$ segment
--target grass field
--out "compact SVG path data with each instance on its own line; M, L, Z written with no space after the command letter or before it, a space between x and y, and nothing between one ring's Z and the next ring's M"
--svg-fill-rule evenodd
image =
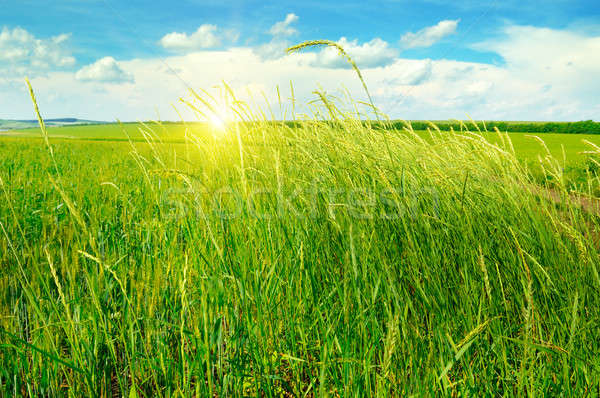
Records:
M510 134L516 152L512 152L507 136L374 130L340 113L335 123L308 121L295 128L264 122L231 125L220 133L206 126L187 132L179 125L142 134L129 124L131 144L116 126L49 129L49 143L26 135L0 137L0 379L3 395L96 396L321 396L500 395L582 396L600 394L600 298L598 214L584 210L570 192L561 161L546 158L544 183L551 182L558 201L538 193L546 188L526 164L544 152L539 143L522 135ZM544 135L551 153L559 156L563 144L569 164L581 164L581 138L600 143L595 137Z
M541 170L549 154L561 166L564 180L569 189L600 196L599 184L594 182L591 189L588 184L590 177L587 173L588 169L597 169L598 165L589 158L598 159L594 145L600 146L600 134L509 133L510 140L514 149L515 157L528 166L538 182L542 182L549 177ZM54 127L48 128L48 134L51 138L68 140L144 142L148 140L171 144L182 144L187 141L186 130L188 135L207 135L211 127L205 123L164 123L148 122L142 125L138 123L72 126L66 127ZM42 139L41 130L37 129L14 130L0 133L0 138L5 137L34 138ZM479 131L472 129L494 145L501 145L503 139L495 132ZM428 140L430 133L425 131L414 131L421 137ZM585 152L595 152L592 155Z
M131 139L135 141L145 141L147 136L157 137L164 142L173 143L182 143L186 142L185 133L186 128L193 134L203 134L210 128L204 123L167 123L159 125L153 122L149 122L144 126L137 123L96 125L48 128L49 137L57 138L104 141L127 141ZM600 146L600 135L593 134L515 133L509 134L518 158L527 161L536 161L539 156L546 157L546 149L533 136L540 137L555 158L563 160L563 149L566 160L566 164L574 166L584 164L588 155L581 153L595 149L583 141L585 140ZM42 138L41 130L35 129L15 130L3 133L5 137L10 136L34 138ZM496 132L483 132L482 136L494 143L499 143ZM427 136L426 131L416 131L423 137Z

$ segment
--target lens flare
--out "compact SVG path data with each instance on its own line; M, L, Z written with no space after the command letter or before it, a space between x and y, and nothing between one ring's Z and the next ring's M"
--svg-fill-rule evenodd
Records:
M215 130L224 131L226 128L226 122L222 116L214 114L210 116L209 121L212 126Z
M231 121L230 112L226 106L215 106L217 107L211 108L211 112L207 116L208 122L215 133L222 134L227 130L228 123Z

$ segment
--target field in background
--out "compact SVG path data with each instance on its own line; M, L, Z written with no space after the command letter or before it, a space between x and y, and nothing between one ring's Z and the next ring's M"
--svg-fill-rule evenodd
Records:
M190 134L204 134L210 130L210 126L203 123L166 123L159 125L149 121L145 126L135 123L80 126L60 127L49 127L48 132L50 137L57 138L102 141L127 141L131 139L135 141L144 141L149 138L160 140L167 143L185 143L185 130L189 128ZM595 150L591 145L585 143L584 140L600 146L600 135L594 134L572 134L510 132L509 136L512 141L517 157L523 161L532 162L537 161L539 156L543 157L547 155L546 150L542 144L532 136L537 136L542 139L553 156L563 162L563 153L566 166L576 167L585 165L589 156L582 152ZM0 134L0 139L7 137L43 138L38 128L21 130L12 130ZM480 134L490 141L496 143L500 142L496 133L484 131ZM427 137L428 133L423 130L415 130L423 137ZM401 125L395 127L401 131Z
M73 126L81 125L98 124L104 124L104 122L85 120L74 118L62 118L60 119L47 119L45 122L48 127ZM0 119L0 130L24 129L37 128L38 126L38 120L10 120Z
M591 188L588 183L590 170L598 170L600 166L597 162L599 157L593 145L600 146L600 134L571 134L510 132L509 136L517 158L529 167L539 183L555 178L544 172L544 160L549 154L561 165L564 180L571 190L600 196L600 189L596 181ZM164 144L181 144L186 142L186 128L189 136L211 134L212 125L205 123L162 123L148 122L143 125L136 123L68 126L69 127L48 127L48 135L54 139L117 142L122 141L145 142L149 140ZM39 128L0 132L0 140L10 138L43 138ZM470 128L490 142L496 145L502 144L502 138L495 132L477 131L473 125L464 125L463 128ZM429 132L422 130L415 130L417 134L425 139L429 139ZM405 134L402 124L394 123L394 129ZM441 121L437 126L448 127L449 122ZM423 122L415 122L416 127L425 128ZM523 124L523 122L501 122L511 124ZM529 121L527 125L536 126L534 122ZM487 121L486 127L495 123ZM443 134L449 131L441 130ZM592 155L584 152L594 152ZM550 124L545 122L538 125ZM541 138L542 142L535 137Z

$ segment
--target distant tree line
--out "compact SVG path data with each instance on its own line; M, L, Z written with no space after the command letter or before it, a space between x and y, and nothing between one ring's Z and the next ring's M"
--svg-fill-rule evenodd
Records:
M425 121L415 120L410 122L414 130L421 130L434 129L433 125L443 131L459 131L464 130L475 131L479 130L483 131L487 130L493 132L497 128L502 132L548 133L579 134L600 134L600 122L596 122L591 120L572 122L524 122L502 121L452 121L448 120L431 122ZM368 124L373 128L383 127L384 128L389 128L390 124L395 128L401 130L406 126L407 121L394 120L389 122L363 121L363 124ZM278 124L282 123L290 128L296 128L302 126L307 121L269 121L267 122ZM328 120L322 120L319 122L334 125L339 122ZM162 124L178 124L182 122L163 121ZM207 122L191 122L191 124L197 123L204 124Z
M478 130L494 132L496 127L502 132L548 133L579 134L600 134L600 122L596 122L591 120L572 122L523 122L501 121L453 121L446 120L442 121L409 121L414 130L421 130L434 129L434 125L442 131L459 131L463 130L476 131ZM407 121L394 120L390 122L363 121L363 124L368 124L373 128L389 128L390 124L395 128L401 130L406 126ZM284 124L291 128L299 127L306 122L300 121L285 121ZM328 123L335 125L336 122L323 120L321 123ZM272 123L283 123L276 121Z
M496 127L502 132L553 133L576 134L600 134L600 122L595 122L592 120L569 122L513 122L493 121L479 122L466 121L461 123L460 121L445 121L433 122L441 131L451 131L449 130L459 131L467 129L471 131L477 131L476 125L482 131L494 131ZM412 128L415 130L425 130L428 128L433 128L431 123L424 121L411 121ZM395 128L402 129L406 122L400 121L392 121Z

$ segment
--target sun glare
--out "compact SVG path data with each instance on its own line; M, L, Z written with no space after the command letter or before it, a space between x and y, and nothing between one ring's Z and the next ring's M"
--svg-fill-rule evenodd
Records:
M226 122L223 117L222 117L218 115L214 114L210 116L209 121L212 126L215 130L224 131L226 128Z
M228 122L231 120L228 110L226 106L218 106L213 108L211 112L207 115L208 117L208 122L215 133L219 133L220 134L224 133L227 129Z

